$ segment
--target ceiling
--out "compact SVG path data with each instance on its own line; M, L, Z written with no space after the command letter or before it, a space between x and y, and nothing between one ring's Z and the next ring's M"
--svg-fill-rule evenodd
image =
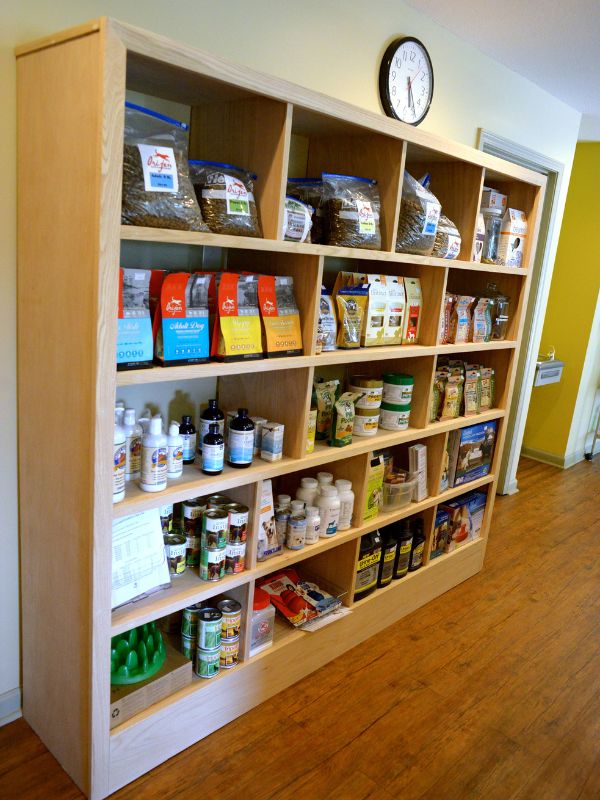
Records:
M456 35L474 45L487 55L525 77L585 115L582 130L600 129L600 0L535 0L528 2L521 0L413 0L406 0L408 5L423 13Z

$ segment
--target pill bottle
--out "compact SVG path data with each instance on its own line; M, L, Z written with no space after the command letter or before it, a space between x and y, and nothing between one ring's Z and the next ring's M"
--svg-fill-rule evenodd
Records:
M338 530L346 530L351 527L355 496L352 490L352 485L351 481L343 479L339 479L335 481L335 485L338 491L340 503L340 512L338 526Z
M248 409L239 407L237 416L233 418L229 425L228 438L228 464L233 467L238 468L244 468L249 467L252 463L254 451L254 424L248 416Z
M306 529L305 544L310 545L318 542L320 535L320 523L319 508L315 506L307 506L305 510L306 520Z
M333 475L328 472L318 472L317 475L318 486L317 489L317 497L319 496L324 486L328 486L333 484Z
M307 521L304 514L293 514L288 521L288 524L286 536L286 546L292 550L299 550L304 548L306 535Z
M320 533L320 538L329 538L337 533L341 503L340 502L337 487L330 485L323 486L317 503L321 520Z
M292 500L290 506L292 515L304 514L305 504L303 500L295 499L297 500Z
M318 492L318 483L317 479L309 477L302 477L300 486L297 490L296 494L296 498L303 501L308 506L313 505Z

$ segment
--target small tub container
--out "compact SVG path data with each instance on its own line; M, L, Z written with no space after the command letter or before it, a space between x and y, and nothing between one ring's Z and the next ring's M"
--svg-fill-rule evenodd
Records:
M416 473L409 473L403 470L398 470L389 474L385 479L383 485L383 511L393 511L405 507L411 503L417 482L417 477Z
M382 429L394 431L402 431L408 429L410 418L410 405L400 405L384 402L381 404L379 425Z
M414 383L414 378L410 375L399 373L387 373L383 375L383 395L382 397L383 403L398 405L410 405L412 398Z
M363 394L355 403L355 408L360 409L373 410L379 408L381 404L383 391L383 381L361 376L355 376L351 381L349 388L350 392Z
M353 435L363 437L373 436L377 433L379 425L380 413L379 409L373 409L357 408L353 426Z

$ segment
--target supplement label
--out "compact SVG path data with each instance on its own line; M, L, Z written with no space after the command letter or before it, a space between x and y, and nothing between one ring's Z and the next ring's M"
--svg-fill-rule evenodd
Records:
M396 551L396 547L392 547L384 551L383 564L381 574L381 584L389 582L392 578L393 569Z
M143 484L153 486L161 484L165 482L167 477L167 447L156 448L145 447L142 453L142 464L141 468L142 474L141 480Z
M250 216L249 199L249 194L243 182L235 177L224 174L226 198L227 214L243 215Z
M340 507L338 527L341 529L345 529L350 528L353 510L354 501L343 501L342 499Z
M169 474L176 474L178 475L182 473L183 463L183 448L179 445L168 447L167 466L167 470Z
M126 445L118 445L114 451L113 476L113 495L117 495L124 491L125 487L125 474L126 452Z
M215 472L219 472L223 469L224 461L224 444L209 445L204 444L202 451L202 469L208 471Z
M126 479L130 479L133 475L139 475L141 468L141 456L142 446L141 437L137 436L129 436L126 440L126 460L125 473Z
M224 420L206 420L200 419L200 428L198 438L198 450L201 451L203 447L203 440L205 436L209 433L209 426L212 424L218 424L219 428L219 432L222 436L224 433Z
M448 243L446 252L443 258L448 259L453 259L457 258L460 250L461 242L461 238L454 235L448 235Z
M183 442L183 461L189 461L195 459L196 447L196 433L192 434L182 434Z
M310 229L311 218L304 206L298 204L298 208L290 208L286 207L284 210L284 223L283 227L284 233L284 238L303 243L306 239ZM286 199L286 204L290 203L290 199Z
M230 428L228 439L228 457L230 462L236 464L249 464L252 462L254 449L254 431L237 431Z
M330 510L327 516L327 525L325 533L328 536L332 535L336 533L338 528L338 512Z
M173 147L156 147L152 145L138 144L144 177L145 191L150 192L168 192L173 193L178 192L178 177Z

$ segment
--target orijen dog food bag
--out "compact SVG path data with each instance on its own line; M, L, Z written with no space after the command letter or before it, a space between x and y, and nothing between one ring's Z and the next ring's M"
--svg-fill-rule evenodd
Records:
M418 278L404 277L404 283L406 298L406 306L403 327L402 344L418 344L422 313L422 297L420 280Z
M120 268L119 277L118 318L117 337L117 369L121 370L152 367L152 327L150 313L149 290L151 272L148 270Z
M166 276L162 282L160 300L154 322L156 359L164 366L204 363L209 360L210 351L209 334L209 313L208 304L209 286L212 279L212 275L199 273L173 273Z
M258 294L258 275L243 275L225 272L219 276L217 295L217 309L211 354L219 360L231 361L262 358L263 353Z
M266 357L275 357L302 354L302 340L299 311L296 302L293 289L293 277L270 276L260 275L258 279L258 294L260 309L265 332L266 348Z

